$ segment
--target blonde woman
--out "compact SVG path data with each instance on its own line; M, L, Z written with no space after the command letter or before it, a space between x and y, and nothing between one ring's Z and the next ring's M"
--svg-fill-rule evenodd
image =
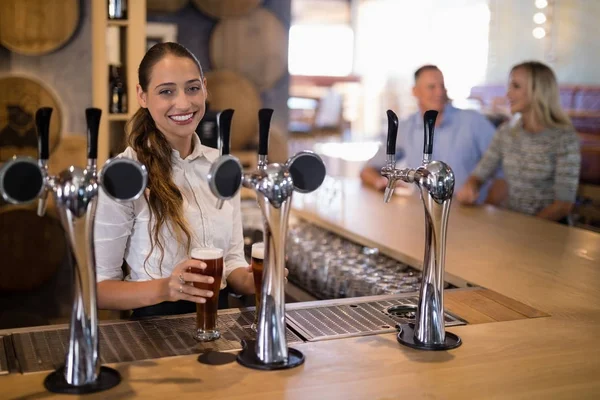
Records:
M463 187L457 194L457 199L464 204L473 204L478 196L479 188L491 177L498 168L502 167L508 187L507 207L511 210L554 221L565 223L575 201L580 171L580 142L569 118L560 106L558 85L553 71L543 63L532 61L516 65L511 70L507 95L512 113L521 115L515 122L502 125L495 134L492 143Z

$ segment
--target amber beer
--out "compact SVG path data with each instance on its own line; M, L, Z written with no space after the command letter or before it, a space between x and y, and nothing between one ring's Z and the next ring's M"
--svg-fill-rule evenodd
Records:
M191 251L191 258L204 262L207 266L204 270L194 267L190 268L190 272L213 277L215 281L211 284L195 282L193 283L196 288L212 291L213 295L211 298L206 298L206 303L196 304L197 312L196 324L197 328L195 339L199 341L209 341L217 339L221 336L217 328L217 317L219 294L223 271L223 250L218 248L196 248Z
M255 300L256 308L254 322L252 328L256 330L257 329L258 319L260 309L263 274L264 250L264 243L262 242L252 244L251 260L251 264L253 273L255 290Z

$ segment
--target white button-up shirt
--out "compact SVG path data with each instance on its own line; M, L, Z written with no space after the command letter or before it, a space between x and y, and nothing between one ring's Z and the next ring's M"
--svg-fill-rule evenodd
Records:
M164 247L164 257L161 264L161 252L156 244L147 260L146 259L151 250L150 209L146 199L148 192L135 201L119 203L112 200L100 190L95 220L94 235L97 275L97 281L112 280L143 281L170 276L175 266L190 256L185 250L185 244L177 242L169 221L164 222L160 232L161 242ZM187 157L182 160L177 150L172 151L172 179L182 193L184 215L192 234L191 249L198 247L216 247L224 250L224 269L221 289L225 288L227 277L234 269L247 266L244 254L243 235L239 192L233 199L225 201L221 211L216 208L217 199L210 190L207 181L207 174L211 165L219 155L219 151L202 145L198 137L194 134L194 151ZM129 147L117 157L137 159L135 151ZM125 278L122 269L123 259L127 262L130 272Z

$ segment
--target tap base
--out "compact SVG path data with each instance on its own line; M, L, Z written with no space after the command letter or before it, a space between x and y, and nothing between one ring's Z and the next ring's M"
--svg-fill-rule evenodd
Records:
M237 362L243 366L253 369L264 370L277 370L290 369L302 365L305 360L305 355L298 350L293 348L288 348L288 359L286 362L278 363L266 364L260 361L255 350L255 341L251 340L242 340L243 350L237 355Z
M414 324L403 324L398 326L400 330L397 336L397 339L400 344L419 350L426 350L435 351L448 350L456 348L462 344L462 340L456 335L447 331L445 333L445 342L440 344L429 344L423 343L417 340L414 334Z
M118 371L108 367L104 366L101 367L100 372L96 381L89 384L78 386L68 384L64 376L64 365L47 376L44 381L44 385L47 390L54 393L71 394L89 394L107 390L116 386L121 382L121 377Z

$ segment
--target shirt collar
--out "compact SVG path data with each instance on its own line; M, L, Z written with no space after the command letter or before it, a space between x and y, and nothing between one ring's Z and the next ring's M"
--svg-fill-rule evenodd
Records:
M210 151L214 150L202 144L197 134L194 134L192 138L193 144L193 149L191 153L183 160L181 159L180 154L176 149L172 149L172 157L174 161L185 161L190 162L202 156L203 156L211 163L215 161L219 155L219 151Z

